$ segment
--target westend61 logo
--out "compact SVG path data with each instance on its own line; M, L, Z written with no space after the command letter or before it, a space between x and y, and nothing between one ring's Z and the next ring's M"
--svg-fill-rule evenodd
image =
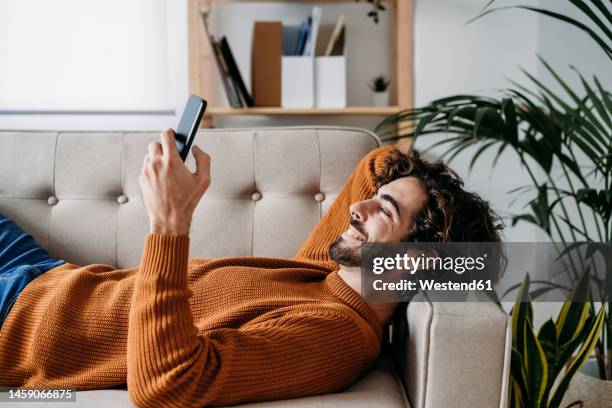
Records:
M453 257L449 256L445 257L424 255L424 253L416 256L411 256L405 253L403 254L395 254L395 257L374 257L372 265L372 272L375 274L381 274L386 271L395 270L402 270L409 271L410 274L414 274L420 270L428 270L432 271L437 270L452 271L458 274L462 274L468 271L483 271L485 268L486 253L481 256L475 257Z
M514 301L519 287L525 281L528 273L534 291L539 295L531 300L537 302L563 302L581 276L587 276L591 285L583 292L574 295L573 302L597 302L609 298L612 285L612 243L504 243L482 242L426 243L365 243L361 244L362 296L368 301L487 301L491 298L502 301ZM424 292L424 296L414 297L419 292Z

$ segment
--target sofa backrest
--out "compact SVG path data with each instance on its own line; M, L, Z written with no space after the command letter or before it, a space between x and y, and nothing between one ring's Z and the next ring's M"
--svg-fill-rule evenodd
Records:
M252 255L263 256L292 257L313 227L329 207L355 166L366 153L380 145L374 133L361 129L333 127L287 127L279 128L199 130L194 142L211 155L212 184L194 213L191 230L190 257L208 258ZM159 132L112 131L108 132L0 131L0 213L16 221L56 258L79 265L99 263L125 268L138 266L148 228L148 219L141 202L138 181L148 143L159 139ZM195 164L191 154L185 163L194 172Z

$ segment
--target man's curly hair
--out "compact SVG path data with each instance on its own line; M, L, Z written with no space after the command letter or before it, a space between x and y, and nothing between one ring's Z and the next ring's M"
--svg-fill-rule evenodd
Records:
M375 176L377 188L396 179L409 176L417 178L428 197L428 202L417 217L414 225L402 240L413 242L501 242L500 231L503 227L500 218L494 213L489 204L476 194L464 190L464 183L460 176L441 161L429 162L423 160L417 151L411 150L406 154L394 148L385 160L384 169Z
M500 218L492 209L489 203L476 194L464 190L464 183L458 174L441 161L429 162L423 160L418 152L414 150L404 153L394 148L385 159L383 169L375 175L376 189L396 179L409 176L417 178L428 197L427 203L417 216L414 224L401 240L405 242L489 242L500 243L489 257L492 266L488 271L490 278L495 282L501 278L507 261L501 241L501 231L503 224ZM401 302L401 306L396 309L392 320L398 339L406 335L406 314L407 302ZM401 346L394 342L394 348Z

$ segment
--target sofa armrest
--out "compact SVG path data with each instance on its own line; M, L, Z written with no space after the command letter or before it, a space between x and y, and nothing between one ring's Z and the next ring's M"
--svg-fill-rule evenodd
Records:
M505 408L507 403L510 363L511 337L511 321L506 313L491 301L471 302L430 302L422 292L410 302L406 310L406 322L394 328L394 357L397 373L403 380L412 408L422 408L451 406L456 407L496 407Z

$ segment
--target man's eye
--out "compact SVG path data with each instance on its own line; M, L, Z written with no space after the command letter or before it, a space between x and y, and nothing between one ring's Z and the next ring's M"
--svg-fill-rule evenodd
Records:
M381 212L385 215L390 218L391 217L390 213L389 213L386 211L385 210L383 207L380 207L379 211L380 209L380 213Z

